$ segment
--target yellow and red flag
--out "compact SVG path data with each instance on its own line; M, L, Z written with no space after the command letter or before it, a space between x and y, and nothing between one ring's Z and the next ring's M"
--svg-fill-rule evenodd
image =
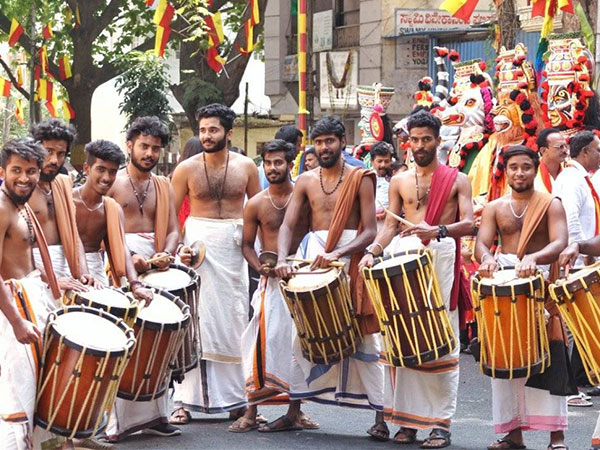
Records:
M22 67L19 65L18 64L16 71L16 72L17 85L20 87L24 84L24 80Z
M573 14L574 13L573 0L533 0L531 16L534 17L538 16L541 17L545 17L547 14L554 18L557 9Z
M59 59L58 63L59 71L59 77L61 81L63 81L67 79L72 77L72 71L70 61L68 56L66 55L65 55L60 58Z
M0 95L4 97L8 97L10 96L11 82L3 78L0 78Z
M42 74L48 73L49 62L48 60L47 49L45 45L43 45L42 47L41 45L38 55Z
M17 120L20 125L24 125L25 121L25 117L23 105L22 100L18 97L15 101L16 105L15 110L15 116Z
M51 22L50 22L44 26L42 32L42 34L45 40L51 39L54 35L52 29L52 27Z
M466 23L469 23L472 14L478 4L479 0L444 0L444 2L440 5L440 9L448 11L451 15L462 20Z
M77 3L76 5L75 14L75 24L74 28L77 29L81 26L81 21L79 8Z
M209 47L206 53L207 63L210 68L216 73L220 73L226 61L220 55L218 51L218 45L224 41L224 36L221 15L220 11L205 18L205 23L208 28L207 32L209 41Z
M38 81L38 85L36 93L38 101L46 100L48 102L52 102L53 96L53 84L51 81L40 78Z
M171 30L170 24L174 15L175 11L174 7L166 0L160 0L153 19L154 23L157 27L155 39L155 54L162 57L170 36Z
M13 18L11 21L11 27L10 27L8 43L11 47L15 45L18 41L24 32L23 28L16 19Z
M69 102L63 99L62 102L62 106L63 118L67 120L71 120L75 118L75 112Z
M244 24L245 35L246 41L246 48L244 49L238 46L237 47L238 51L243 54L247 55L251 53L254 49L256 47L254 43L254 26L260 22L260 16L259 9L258 0L249 0L249 5L251 13L250 17Z
M145 2L146 6L151 7L153 5L154 1L155 0L145 0Z
M57 118L58 116L55 104L49 101L48 100L45 104L45 105L47 108L51 117L53 118Z

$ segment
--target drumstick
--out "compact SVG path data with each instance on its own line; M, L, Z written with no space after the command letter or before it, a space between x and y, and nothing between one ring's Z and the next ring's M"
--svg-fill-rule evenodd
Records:
M570 271L571 268L569 263L567 263L564 268L565 274L565 279L568 279Z
M385 207L383 205L379 199L378 203L381 208L389 215L404 225L409 227L413 227L414 225L413 223L397 215Z
M314 263L314 260L295 258L286 258L287 261L297 262L301 262L310 264ZM329 266L336 267L343 267L346 265L342 262L338 261L332 261Z
M152 258L149 259L145 261L148 264L152 264L156 262L160 262L168 259L170 261L174 261L174 259L172 256L168 255L162 255L164 256L159 256Z

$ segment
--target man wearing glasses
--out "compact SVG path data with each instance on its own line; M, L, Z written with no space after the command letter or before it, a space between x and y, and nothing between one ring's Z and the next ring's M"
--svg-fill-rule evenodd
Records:
M542 130L539 134L536 141L541 157L540 164L534 183L535 190L543 192L552 193L555 180L561 172L569 155L569 148L564 137L557 128L548 128Z

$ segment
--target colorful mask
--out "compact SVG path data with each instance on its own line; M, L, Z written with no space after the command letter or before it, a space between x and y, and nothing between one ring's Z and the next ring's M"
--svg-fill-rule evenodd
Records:
M378 142L372 131L376 132L376 128L380 123L375 116L379 116L384 115L388 107L395 92L395 88L384 87L379 83L375 83L371 86L357 86L358 100L361 107L361 119L358 124L358 126L361 136L360 146L371 145Z

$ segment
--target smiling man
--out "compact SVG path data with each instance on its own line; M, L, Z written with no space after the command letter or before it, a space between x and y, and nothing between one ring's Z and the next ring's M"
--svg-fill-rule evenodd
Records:
M244 375L242 369L241 336L248 322L248 300L249 284L247 264L242 254L242 223L244 200L252 197L260 191L257 167L250 158L228 150L226 143L231 138L235 113L225 105L213 104L200 108L197 113L200 142L203 152L181 163L175 170L172 181L177 209L179 209L185 196L189 196L190 214L185 223L184 230L185 247L181 249L182 261L189 261L189 244L201 239L205 244L206 251L205 259L198 272L202 280L198 305L198 313L200 324L201 360L199 366L187 373L182 383L175 385L174 403L178 407L171 419L171 423L182 424L188 423L190 417L188 409L211 414L230 411L230 417L236 419L244 413L246 404Z

